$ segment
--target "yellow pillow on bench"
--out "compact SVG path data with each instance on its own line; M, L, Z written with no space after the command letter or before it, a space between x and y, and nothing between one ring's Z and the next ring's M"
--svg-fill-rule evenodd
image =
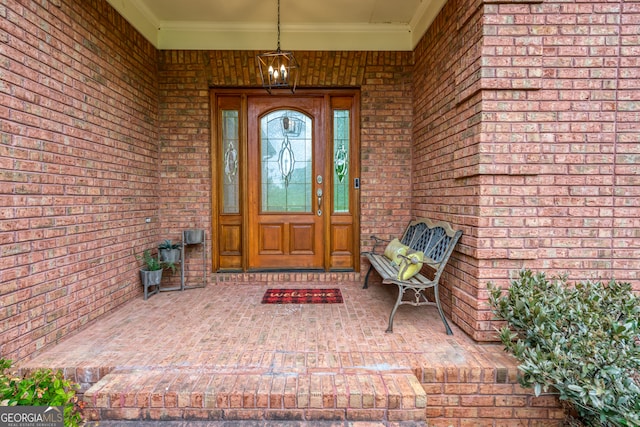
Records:
M409 247L403 244L396 238L388 244L384 252L384 256L391 260L394 265L400 265L402 258L398 255L406 255L409 249Z
M402 259L397 277L400 280L407 280L414 276L420 272L422 268L424 259L424 253L419 251L415 251L407 254L406 258L402 258Z

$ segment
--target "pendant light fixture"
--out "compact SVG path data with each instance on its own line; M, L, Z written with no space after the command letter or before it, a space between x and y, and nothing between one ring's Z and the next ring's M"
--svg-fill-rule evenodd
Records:
M294 93L297 85L298 77L298 64L292 52L283 52L280 48L280 0L277 0L277 50L270 52L258 54L256 58L263 87L271 94L273 88L288 88Z

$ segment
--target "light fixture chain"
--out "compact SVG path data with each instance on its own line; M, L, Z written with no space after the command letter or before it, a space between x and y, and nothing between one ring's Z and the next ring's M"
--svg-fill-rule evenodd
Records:
M277 3L277 51L280 52L280 0L278 0Z

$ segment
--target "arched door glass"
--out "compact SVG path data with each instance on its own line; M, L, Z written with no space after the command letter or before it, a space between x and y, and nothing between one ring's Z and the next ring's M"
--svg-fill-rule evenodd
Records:
M276 110L265 115L260 119L261 173L261 212L312 212L313 162L312 119L304 114L293 110Z

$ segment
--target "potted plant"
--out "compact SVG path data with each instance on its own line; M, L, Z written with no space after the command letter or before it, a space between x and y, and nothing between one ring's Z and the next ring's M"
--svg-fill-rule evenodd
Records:
M151 255L151 251L146 248L141 257L138 257L138 259L143 259L144 265L140 271L140 277L143 285L151 286L160 284L160 279L162 279L162 272L163 266L162 262L155 257Z
M166 239L158 246L159 254L160 261L162 262L174 264L180 261L181 250L180 252L181 244L179 243L173 243L170 239Z
M159 292L159 287L161 280L164 265L155 257L151 255L150 250L146 249L141 256L137 256L138 259L142 259L144 266L140 270L140 276L144 291L144 298L147 299L149 287L154 286L158 287L153 293Z

